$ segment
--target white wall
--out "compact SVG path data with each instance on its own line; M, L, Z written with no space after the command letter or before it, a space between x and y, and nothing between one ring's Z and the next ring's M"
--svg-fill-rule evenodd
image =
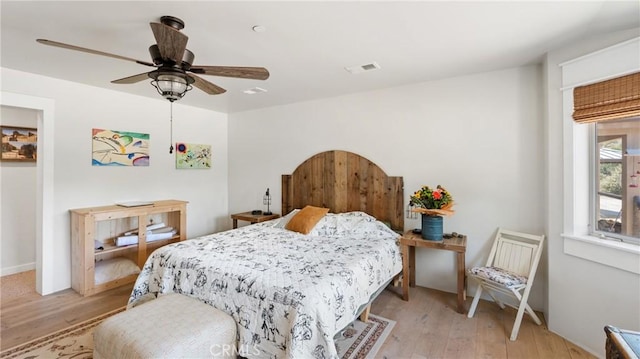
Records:
M110 204L116 201L137 200L177 199L189 201L187 218L188 238L229 228L227 185L227 114L174 104L174 141L205 144L211 144L213 153L212 170L175 170L175 155L167 153L170 142L169 123L169 103L161 98L155 99L140 97L3 68L2 73L2 91L53 99L55 103L54 148L54 165L53 190L54 204L53 209L55 240L53 256L56 264L53 289L60 290L70 287L70 238L69 209ZM95 167L91 165L91 128L101 128L149 133L151 141L149 167Z
M35 269L36 251L36 232L34 224L36 213L36 162L13 162L1 161L0 166L0 204L4 209L1 220L0 231L1 275L7 275L29 270ZM37 128L37 115L36 111L6 106L0 106L0 124L7 126Z
M444 230L468 234L467 267L485 262L497 226L534 233L543 233L545 198L543 194L544 174L541 68L530 66L362 93L229 115L229 195L231 212L261 208L261 196L266 187L270 187L275 200L273 211L280 212L281 175L291 173L302 161L321 151L337 149L355 152L372 160L388 174L404 177L406 204L410 194L424 184L434 186L440 183L451 192L456 202L456 214L445 219ZM456 292L455 258L453 252L417 249L417 285ZM531 301L533 308L543 309L546 272L542 270L533 290ZM417 220L405 220L406 229L421 227Z
M573 137L564 133L567 128L563 116L562 79L559 64L638 36L640 31L635 29L591 38L551 52L546 56L544 69L547 110L546 116L547 148L547 171L548 201L549 205L546 211L549 237L548 246L548 287L549 329L599 356L604 358L605 344L604 325L609 324L632 330L640 331L640 277L636 274L566 254L562 234L567 234L566 221L574 216L572 209L573 203L562 203L563 198L568 198L564 190L573 191L568 197L572 197L578 192L576 183L564 177L566 166L572 167L576 164L569 162L573 154L563 152L568 147L570 152L578 146L566 146L564 139ZM604 69L615 68L617 64L607 63L602 65ZM586 125L574 128L577 131L586 131Z

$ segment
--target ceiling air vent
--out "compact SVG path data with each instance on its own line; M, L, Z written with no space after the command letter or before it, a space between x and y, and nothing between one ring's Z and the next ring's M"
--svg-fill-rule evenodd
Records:
M259 87L255 87L243 91L243 93L250 95L251 95L259 93L263 93L267 92L267 90Z
M382 68L376 62L372 62L370 63L347 67L344 69L352 74L358 74L364 72L376 70Z

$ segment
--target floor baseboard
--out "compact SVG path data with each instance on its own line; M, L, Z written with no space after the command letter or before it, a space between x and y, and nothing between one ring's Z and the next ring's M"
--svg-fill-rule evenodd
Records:
M36 264L37 263L33 262L32 263L28 263L16 266L9 267L5 268L0 269L0 276L5 276L14 274L26 271L33 270L36 268Z

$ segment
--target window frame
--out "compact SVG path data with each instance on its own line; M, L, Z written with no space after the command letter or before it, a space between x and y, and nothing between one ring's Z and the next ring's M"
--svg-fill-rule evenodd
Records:
M569 90L562 96L565 110L564 121L564 137L563 146L565 153L565 162L563 166L564 190L563 200L564 216L564 229L561 235L563 239L563 252L569 255L640 275L640 245L621 241L611 237L595 235L591 230L591 212L590 204L595 200L594 181L596 169L593 165L596 151L593 147L596 142L595 124L577 124L573 122L570 112L566 111L568 104L572 105L573 97Z
M599 183L600 151L599 144L602 142L620 138L622 143L622 153L627 147L627 134L611 135L598 136L597 122L587 124L593 128L589 130L590 142L590 172L590 180L589 185L590 189L589 204L590 216L589 235L606 239L610 239L634 245L640 245L640 238L630 236L618 233L599 230L598 225L599 218L598 209ZM621 184L623 193L621 196L621 201L622 225L625 225L627 219L632 218L626 214L628 203L626 203L626 194L628 190L627 171L626 161L623 154L619 163L621 164ZM629 118L640 122L640 118L633 117ZM620 119L625 121L630 119Z
M579 126L573 120L573 88L609 79L639 71L640 36L631 39L559 64L561 71L560 87L562 115L561 144L562 158L559 163L561 167L562 195L561 203L562 225L563 253L572 256L636 274L640 274L640 245L632 244L595 236L589 234L590 198L593 194L589 183L595 169L588 164L593 162L589 157L594 155L590 139L596 134L593 126L585 125Z

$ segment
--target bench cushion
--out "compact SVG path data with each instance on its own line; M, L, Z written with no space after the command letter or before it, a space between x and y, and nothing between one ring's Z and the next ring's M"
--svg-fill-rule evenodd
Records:
M183 295L171 293L163 296L110 317L98 326L94 332L94 358L190 358L236 358L236 323L229 315L198 300Z

